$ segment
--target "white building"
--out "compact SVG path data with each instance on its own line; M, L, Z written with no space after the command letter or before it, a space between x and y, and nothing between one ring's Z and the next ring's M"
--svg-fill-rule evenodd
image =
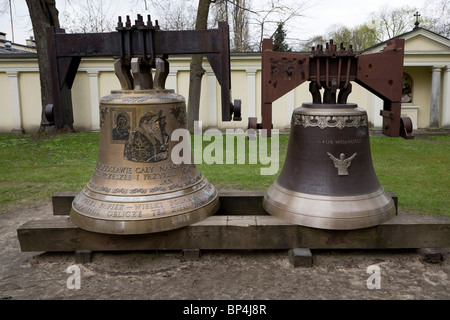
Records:
M443 128L450 128L450 40L423 28L418 28L398 37L405 39L404 80L411 88L402 105L402 114L412 118L414 129ZM4 47L6 42L5 34L0 33L0 119L0 132L35 132L39 127L41 116L40 84L37 57L32 47L12 45ZM247 128L247 117L257 117L261 122L261 53L240 53L231 55L231 75L232 99L242 99L242 122L221 122L220 86L206 58L203 65L206 72L202 82L200 117L203 123L203 128L211 127L224 128ZM77 131L90 131L99 129L99 99L120 87L119 82L113 72L113 58L82 58L72 90L74 126ZM292 111L304 102L310 102L311 98L307 84L303 84L290 92L273 103L273 127L279 129L286 129L290 124ZM188 96L190 56L169 56L170 73L165 86L186 97ZM356 103L367 111L370 123L375 129L381 127L382 118L379 114L383 102L371 93L354 83L348 102ZM383 42L361 54L380 51L384 46Z

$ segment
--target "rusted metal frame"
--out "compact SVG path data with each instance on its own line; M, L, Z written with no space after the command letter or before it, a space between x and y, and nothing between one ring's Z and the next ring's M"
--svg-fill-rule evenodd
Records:
M328 103L335 104L336 102L336 94L338 87L340 83L340 79L336 78L335 80L331 79L330 81L330 60L329 62L330 57L326 57L326 74L324 98L324 103Z
M229 29L228 24L223 22L219 22L218 29L219 30L217 40L216 40L222 50L218 52L210 52L205 54L212 68L221 87L222 116L222 121L230 121L233 113L233 106L231 102L231 79L230 56L230 48L228 39Z
M348 86L350 82L350 77L351 61L352 57L348 57L347 64L346 81L344 86L343 89L346 89Z
M356 82L383 100L383 109L380 113L383 119L382 133L387 136L396 137L400 136L401 124L401 93L403 74L404 44L405 39L397 39L389 41L383 51L374 54L360 55L358 58L358 73L355 82Z
M57 58L67 57L106 56L111 56L116 57L121 55L121 50L124 50L126 57L134 56L138 56L142 54L142 50L139 45L139 32L135 30L130 30L129 36L130 41L125 40L123 49L116 44L120 42L120 32L80 34L69 34L57 32L54 36L54 41L60 44L57 48ZM221 29L211 29L209 30L181 31L165 31L155 30L154 35L154 51L155 55L170 54L192 54L219 53L222 49L219 42ZM146 41L146 51L151 51L149 41Z
M164 52L168 54L205 54L221 87L222 121L241 120L240 115L236 107L231 102L231 75L229 37L229 25L225 22L219 22L218 29L202 30L196 30L195 34L191 31L164 31L164 34L155 31L155 54L159 54L159 52ZM193 42L193 37L198 40ZM177 46L173 45L177 42Z
M114 64L114 69L115 73L118 78L121 85L121 90L132 90L134 87L134 80L131 76L131 59L125 51L126 46L129 48L131 45L125 46L125 42L129 43L129 39L128 32L120 32L119 34L120 40L119 44L120 52L120 56L116 60ZM122 17L119 16L118 21L117 30L125 30L124 25L123 27ZM131 29L131 23L127 15L127 24L129 29Z
M269 87L268 85L270 78L270 71L263 70L262 75L262 83L263 85L261 94L262 94L261 119L261 127L266 130L267 137L271 137L272 121L272 104L273 100L269 98L269 90L265 90L266 86ZM270 66L270 56L266 53L273 50L273 44L272 39L264 39L262 45L262 68Z
M382 134L392 137L400 137L401 113L401 102L393 102L389 100L384 100L383 106L383 110L380 111L380 115L383 117L382 128Z
M145 27L142 20L142 16L138 15L139 20L137 24L137 30L139 31L140 41L140 46L142 51L140 56L141 56L142 61L140 62L143 64L148 64L152 66L156 65L155 64L155 61L153 43L154 43L153 38L153 34L151 29ZM147 53L146 49L146 38L148 38L150 43L149 42L150 52ZM146 34L148 30L149 31L147 36ZM149 58L149 62L148 59L147 54L148 54Z
M263 53L262 56L262 69L261 86L263 89L261 93L261 99L262 103L261 112L262 123L258 124L256 118L249 118L249 128L256 129L265 129L265 133L267 137L271 137L272 123L272 103L307 80L309 76L309 56L283 52L273 52L273 44L271 39L264 39L262 46ZM266 90L266 87L271 89Z
M307 79L315 84L310 85L310 91L313 97L313 102L318 104L322 103L319 90L324 87L323 103L333 104L338 103L347 103L347 98L351 91L351 86L350 81L356 77L356 57L352 54L339 52L335 53L334 51L331 53L323 53L311 55L310 60L311 69L309 79ZM347 67L345 75L342 75L343 64L341 60L346 58ZM339 94L336 98L337 93L337 89L340 89Z
M154 84L154 88L161 90L166 88L165 87L166 80L169 74L169 62L167 61L167 57L168 56L164 55L161 59L163 63L161 64L156 63L156 68Z
M142 71L139 73L141 84L141 89L150 89L154 87L153 79L152 74L152 68L156 68L156 58L154 52L154 35L155 27L149 25L145 26L142 16L138 14L136 22L134 27L138 31L139 35L139 48L141 49L141 53L137 59L138 59L139 70ZM148 23L151 23L149 15ZM147 46L150 49L147 52Z
M337 103L342 104L343 104L347 103L347 99L352 90L352 86L350 82L350 76L352 63L352 59L356 58L352 55L347 57L347 66L344 85L341 87L339 92L338 99ZM339 81L341 81L340 72L339 73ZM341 59L340 62L341 64Z
M230 101L231 95L230 90L231 86L228 23L219 23L219 29L187 31L162 31L158 29L143 33L132 27L128 20L125 28L126 32L97 33L83 34L66 34L63 29L50 28L47 32L49 52L49 62L52 69L52 88L59 88L54 91L54 104L52 110L55 125L73 124L72 105L70 92L81 58L89 56L110 56L120 58L121 63L116 64L115 68L125 68L125 75L130 68L130 61L133 56L141 57L153 53L152 56L162 55L163 59L172 54L207 54L209 60L213 61L212 68L222 87L222 121L230 121L233 107ZM132 87L132 80L123 78L121 82L122 87Z
M131 65L132 54L131 53L131 44L132 44L131 40L132 36L132 31L131 24L128 20L127 23L127 27L125 33L126 37L125 48L126 54L126 58L125 63L129 65Z
M309 85L309 90L312 96L312 102L315 104L321 104L322 102L322 98L321 96L319 87L317 82L315 81L311 81Z
M48 122L46 125L55 125L60 127L73 124L73 118L71 98L71 90L74 80L81 58L79 57L66 57L61 59L57 59L58 44L55 40L55 35L59 32L64 32L64 29L52 27L46 30L46 34L48 46L49 67L51 75L52 93L53 106L46 106L46 115Z
M381 113L383 117L383 134L394 137L401 135L412 139L409 122L401 117L401 86L403 70L404 39L396 39L388 42L382 53L354 56L351 47L346 53L342 47L337 53L334 46L327 46L326 52L319 44L313 51L309 61L310 72L308 80L312 82L310 88L314 103L322 103L319 90L323 87L325 88L324 103L336 103L333 94L335 87L329 83L335 71L332 67L329 58L338 58L337 69L337 86L340 90L337 103L346 103L351 90L351 85L350 81L354 81L382 99L384 103ZM267 73L263 71L262 84L262 128L270 130L271 126L271 112L272 102L281 96L274 88L268 85ZM346 75L343 83L341 75L342 59L347 56ZM265 49L263 41L263 69L269 65L266 58L269 50ZM322 74L321 60L325 60L325 73ZM266 49L268 44L272 41L267 38Z
M93 42L87 34L78 34L74 35L66 34L64 29L52 27L46 29L48 52L48 60L51 72L53 104L46 114L47 119L50 125L55 125L59 127L66 125L72 126L74 122L72 104L71 89L82 57L91 55L88 53L93 52L97 55L110 55L112 43L117 44L120 40L117 38L112 41L111 37L106 34L95 34L101 37L95 37ZM76 46L81 45L85 47L87 51L78 50Z
M401 117L400 122L400 136L406 139L414 139L414 135L412 135L413 127L413 125L411 119L408 117Z
M317 84L319 90L323 88L322 87L321 82L319 76L320 78L320 60L317 59L311 59L311 63L315 60L316 66L316 81L315 81Z
M342 57L339 57L338 60L338 69L337 78L340 86L341 81L341 77L342 65Z

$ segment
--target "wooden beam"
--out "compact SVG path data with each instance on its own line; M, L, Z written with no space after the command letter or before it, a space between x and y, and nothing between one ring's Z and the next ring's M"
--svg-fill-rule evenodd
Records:
M61 191L52 196L52 200L53 212L54 215L69 215L70 213L72 202L77 194L80 192L78 191Z
M445 248L450 247L450 218L433 216L404 214L400 213L387 222L375 227L353 230L324 230L305 227L287 223L271 216L234 216L226 215L218 216L214 215L198 223L182 228L165 232L140 235L112 235L96 233L83 230L73 225L67 216L53 217L51 219L30 221L19 227L17 231L22 252L43 252L47 251L74 252L80 250L100 251L147 250L177 250L190 249L213 250L229 250L252 249L256 250L275 249L307 248L314 249L402 249L425 248Z

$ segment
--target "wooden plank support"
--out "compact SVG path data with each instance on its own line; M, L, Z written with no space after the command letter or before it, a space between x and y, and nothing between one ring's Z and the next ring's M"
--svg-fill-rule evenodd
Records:
M52 196L53 215L69 215L70 213L72 202L75 197L79 192L80 191L62 191Z
M195 249L203 250L278 249L307 248L314 249L391 249L446 248L450 247L450 218L433 216L404 214L400 213L387 222L377 226L369 228L343 231L339 230L326 230L304 227L285 222L271 216L258 215L246 216L214 215L202 221L189 226L171 231L140 235L110 235L85 231L73 225L67 216L52 216L51 219L30 221L19 227L17 231L22 252L43 252L47 251L74 252L82 250L99 251L111 251L128 250L132 251L147 250L172 250Z

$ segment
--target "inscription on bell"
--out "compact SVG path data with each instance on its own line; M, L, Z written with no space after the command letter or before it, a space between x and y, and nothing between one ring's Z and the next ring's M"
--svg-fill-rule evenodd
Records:
M97 185L91 180L88 184L89 188L94 191L111 194L141 194L170 191L190 186L199 182L203 177L194 165L165 164L149 166L139 166L134 168L121 166L105 165L98 161L94 173L94 177L107 181L129 181L131 184L124 185L123 183L121 188L109 188ZM151 188L148 188L147 182L151 182ZM130 188L125 188L127 185Z
M333 162L335 166L338 170L338 175L341 176L345 176L349 175L348 169L351 165L351 161L357 156L357 153L355 153L350 157L346 159L344 153L340 154L339 158L337 158L330 153L331 152L327 152L328 155Z
M318 139L317 142L319 144L325 144L329 145L334 144L338 145L351 144L358 144L362 143L362 139L346 139L348 140L340 139Z
M168 199L160 199L153 202L131 203L117 203L101 201L84 197L76 198L74 202L74 206L83 210L84 214L89 214L101 218L127 218L131 219L136 218L149 218L175 214L189 210L200 208L214 200L216 196L212 189L211 185L207 184L195 194L185 195L179 197Z

